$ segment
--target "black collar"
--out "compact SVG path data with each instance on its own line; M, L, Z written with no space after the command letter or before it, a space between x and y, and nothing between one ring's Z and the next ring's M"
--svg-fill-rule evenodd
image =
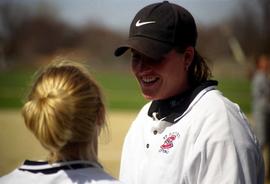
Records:
M198 94L200 92L204 89L210 86L217 86L218 82L213 80L209 80L202 83L198 86L194 88L188 90L176 96L168 98L169 99L160 100L156 100L152 102L150 107L148 111L148 116L152 117L153 119L153 113L156 113L156 118L158 119L162 119L167 122L174 123L175 118L176 118L182 115L188 107L193 100Z
M96 167L102 168L102 166L98 163L87 161L80 160L70 161L62 161L52 164L47 163L49 162L43 161L37 161L25 160L23 164L19 169L21 171L27 171L33 173L51 174L56 173L61 170L71 170L87 168Z

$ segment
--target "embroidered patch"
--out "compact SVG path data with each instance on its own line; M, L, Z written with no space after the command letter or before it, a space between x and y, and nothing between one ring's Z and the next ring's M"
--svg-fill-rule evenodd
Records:
M168 135L166 135L162 138L164 139L164 143L160 146L160 148L159 152L167 153L168 154L170 149L175 145L173 144L177 137L178 139L180 136L181 135L177 132L173 132Z

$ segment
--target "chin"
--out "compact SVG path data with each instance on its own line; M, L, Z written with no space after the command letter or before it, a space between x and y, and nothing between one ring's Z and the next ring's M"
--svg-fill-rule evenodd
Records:
M155 98L151 95L147 95L149 94L142 93L142 96L147 100L155 100Z
M165 98L166 97L162 97L165 95L161 93L157 90L153 91L155 90L145 90L141 89L142 94L145 99L148 100L160 100Z
M143 97L147 100L157 100L161 99L161 98L155 95L148 95L143 93Z

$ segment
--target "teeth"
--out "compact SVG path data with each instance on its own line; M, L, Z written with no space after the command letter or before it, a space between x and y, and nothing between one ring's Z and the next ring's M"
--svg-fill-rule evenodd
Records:
M156 77L143 77L142 80L144 82L149 83L153 82L158 78Z

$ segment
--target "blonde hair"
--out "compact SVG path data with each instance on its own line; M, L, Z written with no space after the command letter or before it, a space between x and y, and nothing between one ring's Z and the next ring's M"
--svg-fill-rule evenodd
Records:
M50 65L39 72L30 91L27 101L22 109L22 114L24 118L26 126L30 129L44 147L50 152L49 161L54 162L60 160L73 160L77 159L90 160L97 160L97 140L100 129L106 125L105 120L105 109L100 89L89 73L86 67L80 64L70 61L54 61Z

